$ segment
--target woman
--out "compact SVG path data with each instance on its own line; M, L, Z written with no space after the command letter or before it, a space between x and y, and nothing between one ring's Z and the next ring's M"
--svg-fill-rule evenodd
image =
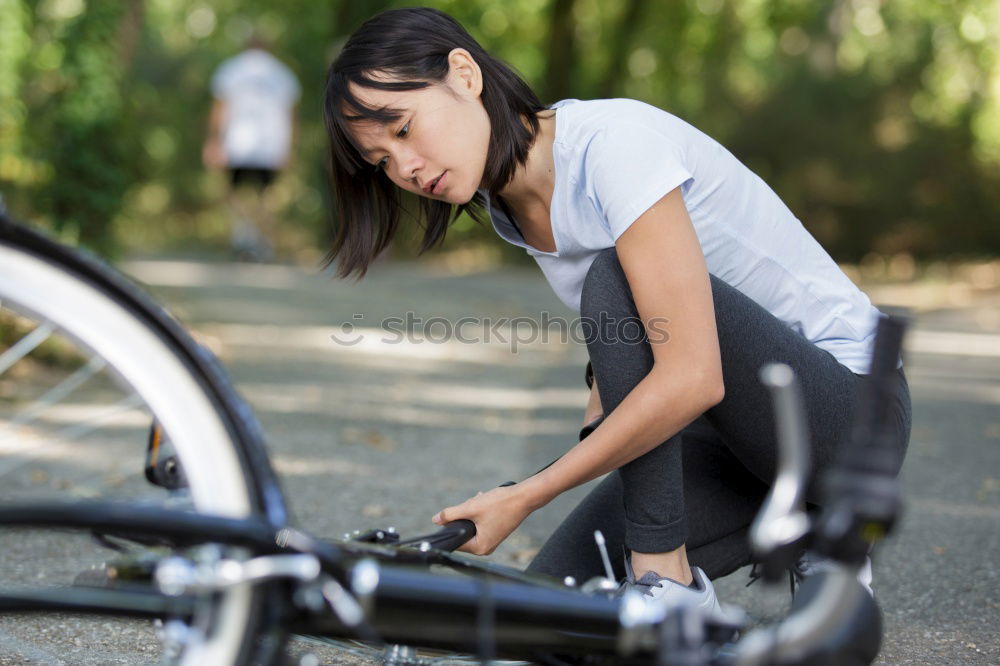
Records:
M479 532L462 550L488 555L532 512L566 490L612 471L551 537L529 568L583 580L603 570L590 536L598 526L612 544L627 548L625 583L656 599L690 597L705 607L718 607L710 581L749 562L745 533L775 473L776 444L768 397L756 379L759 367L772 360L790 364L800 377L813 439L812 458L818 470L828 465L845 433L861 373L868 369L878 313L767 186L714 140L666 112L633 100L562 101L546 109L516 73L484 51L451 17L432 9L400 9L379 14L356 31L331 67L324 101L339 222L331 255L341 275L362 274L398 228L401 192L419 195L426 230L422 250L435 246L460 210L490 217L499 235L534 256L556 293L584 318L613 323L591 332L587 345L595 378L584 423L606 416L597 428L551 466L515 486L496 488L437 513L433 522L473 519ZM900 452L906 449L910 426L909 397L901 370L896 411ZM644 325L644 340L623 337L629 322Z

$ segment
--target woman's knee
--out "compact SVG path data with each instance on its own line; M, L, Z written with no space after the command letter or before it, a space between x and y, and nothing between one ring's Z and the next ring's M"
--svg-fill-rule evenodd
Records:
M600 313L619 309L625 304L634 307L628 282L617 256L616 248L612 247L598 253L587 272L582 287L580 317L596 317Z
M599 252L588 270L582 287L581 300L581 317L592 317L601 312L617 311L624 307L629 310L635 310L630 287L626 276L617 255L616 248L612 247ZM735 306L739 299L747 299L741 293L714 275L710 275L714 303L716 311L725 310Z

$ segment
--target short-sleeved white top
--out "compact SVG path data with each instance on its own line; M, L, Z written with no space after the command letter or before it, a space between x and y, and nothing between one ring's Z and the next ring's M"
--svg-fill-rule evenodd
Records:
M274 169L282 165L287 158L290 148L292 128L292 108L300 97L300 85L291 70L271 54L261 49L249 49L221 63L213 76L211 86L213 95L226 103L226 115L223 125L223 149L229 167Z
M556 252L542 252L528 245L500 207L488 207L494 228L504 240L524 248L538 263L555 292L566 305L579 313L583 280L598 251L609 248L634 221L666 194L679 186L711 274L733 286L856 373L868 373L879 314L866 295L853 284L768 185L716 141L672 114L635 100L613 99L588 101L565 100L557 104L554 146L555 184L550 213Z

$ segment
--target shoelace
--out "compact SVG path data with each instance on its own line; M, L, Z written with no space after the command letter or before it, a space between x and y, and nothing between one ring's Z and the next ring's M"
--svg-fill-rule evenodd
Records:
M645 575L642 579L630 581L627 579L623 580L619 588L619 594L624 594L625 590L630 586L640 590L644 596L653 596L651 589L655 587L663 588L662 579L656 579L657 583L651 579L647 582L642 582L646 580Z
M794 598L797 587L808 573L802 562L803 558L800 557L788 570L790 590L790 594ZM753 563L749 576L749 580L745 587L749 587L763 577L762 567L760 563Z

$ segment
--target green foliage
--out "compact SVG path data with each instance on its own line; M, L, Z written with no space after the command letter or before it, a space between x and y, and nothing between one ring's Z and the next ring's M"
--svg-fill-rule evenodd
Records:
M14 193L12 206L18 215L21 208L32 204L28 213L47 215L53 229L104 254L114 254L114 238L110 230L129 182L127 147L128 124L123 111L124 64L118 50L119 25L123 14L121 3L94 3L85 9L82 2L34 2L34 17L29 14L27 5L16 0L2 0L8 6L0 13L4 33L15 20L19 29L0 63L6 82L16 82L16 89L2 91L6 103L4 127L8 131L0 152L0 184L6 193L9 183Z
M0 0L0 49L0 181L19 181L23 178L21 164L21 136L27 110L20 98L22 64L30 49L31 41L29 35L29 13L20 0Z
M63 86L54 97L49 154L55 177L48 191L53 223L56 229L101 253L113 255L115 248L111 227L128 184L127 126L123 113L122 88L122 69L116 39L122 15L122 5L118 3L95 3L68 25L64 39L66 56L62 65Z
M548 102L563 94L577 97L632 96L663 107L717 138L770 184L837 259L855 260L871 251L929 256L1000 253L1000 33L1000 0L836 0L828 4L796 0L621 0L430 0L426 3L451 13L487 47L520 71ZM225 237L225 221L218 209L224 178L201 167L200 152L211 101L207 85L217 64L242 49L251 30L261 34L302 81L299 140L292 169L277 182L285 230L305 244L324 245L327 237L326 145L320 108L325 70L345 36L370 14L405 2L218 0L0 0L0 189L17 215L39 217L107 253L122 243L145 248L190 239L211 242ZM524 260L524 254L496 239L492 229L459 219L445 245L494 244L508 260Z

